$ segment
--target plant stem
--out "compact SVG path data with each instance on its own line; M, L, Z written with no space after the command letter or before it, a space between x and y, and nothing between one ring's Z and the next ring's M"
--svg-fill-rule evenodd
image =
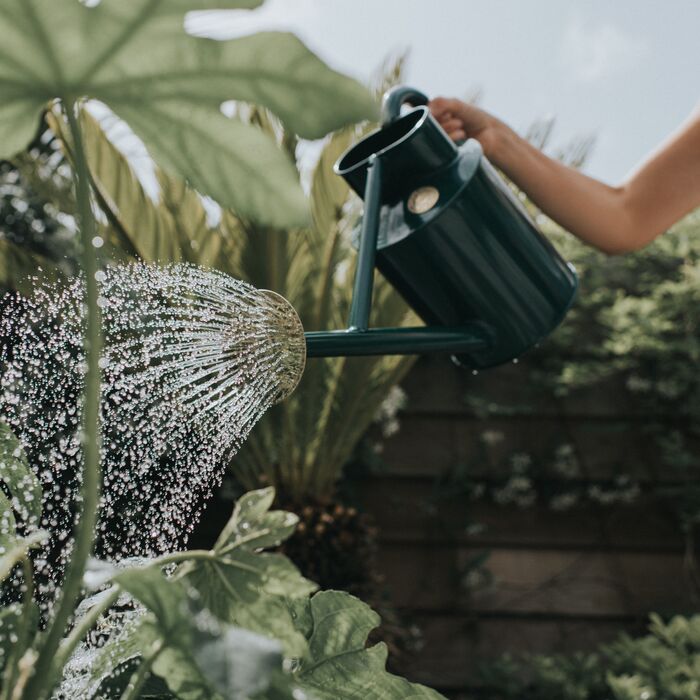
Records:
M164 642L159 640L154 643L151 653L142 661L137 670L132 676L120 700L135 700L138 698L152 666L164 647Z
M94 625L98 618L116 601L120 594L120 589L116 586L113 587L104 592L109 594L98 604L91 608L63 641L57 653L53 664L56 674L64 666L75 648L86 635Z
M169 564L178 563L190 560L213 560L217 558L214 552L209 550L191 550L189 551L182 551L164 555L154 560L151 565L161 567Z
M34 672L27 685L23 696L24 700L39 700L50 695L57 679L53 672L54 659L80 593L85 566L94 542L101 475L99 460L100 436L99 414L100 400L100 376L99 361L101 349L101 318L95 274L97 270L97 255L93 240L96 228L90 201L89 175L80 128L76 114L78 102L70 101L64 104L75 151L75 175L81 244L81 260L85 281L85 309L86 317L85 346L87 369L86 373L82 419L83 451L83 466L81 496L75 529L74 545L55 613L41 645Z

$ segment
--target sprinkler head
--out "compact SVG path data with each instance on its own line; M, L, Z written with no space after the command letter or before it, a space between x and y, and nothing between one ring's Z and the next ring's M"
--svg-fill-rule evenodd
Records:
M281 365L278 377L279 391L274 401L275 404L284 401L294 390L298 384L304 371L306 362L306 341L302 324L297 312L287 299L277 293L270 290L260 290L270 303L271 318L270 326L270 342L281 348Z

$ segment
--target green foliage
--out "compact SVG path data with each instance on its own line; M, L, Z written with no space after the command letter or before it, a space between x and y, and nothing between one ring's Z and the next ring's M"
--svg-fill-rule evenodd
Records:
M182 574L191 585L199 591L203 604L221 619L263 634L270 634L281 641L289 654L298 655L305 644L295 628L287 604L287 599L306 596L316 589L316 585L303 578L291 562L281 554L256 552L261 548L278 545L292 533L297 521L296 515L280 511L268 511L274 497L272 488L247 494L239 499L231 518L215 544L210 557L190 562L182 570Z
M0 0L0 28L4 41L0 57L0 158L12 157L31 141L38 115L55 99L68 120L70 138L64 139L73 157L81 245L80 262L86 281L86 370L83 403L83 462L80 507L71 559L59 598L45 631L24 635L4 675L1 699L40 700L51 695L68 653L99 618L99 604L94 605L65 640L61 640L80 594L81 581L93 543L99 492L100 315L96 274L99 268L95 242L98 229L91 204L89 164L86 160L78 107L85 98L100 99L128 121L162 165L246 219L279 226L297 226L308 221L305 198L292 163L263 132L242 121L224 117L219 106L229 100L253 102L271 110L295 132L310 139L377 112L374 99L359 84L329 69L291 34L263 33L223 43L185 35L182 22L187 11L212 7L237 9L257 7L259 0L190 0L107 0L91 5L74 0ZM146 646L141 636L141 661L121 696L125 700L137 698L150 674L165 664L174 684L179 671L181 697L211 697L212 689L231 697L244 697L268 685L277 692L277 680L268 671L280 657L276 646L240 634L225 621L209 619L205 610L187 617L182 607L189 583L155 579L152 573L125 572L115 575L115 589L139 598L150 611L138 630L153 632ZM262 594L281 599L296 576L286 565L265 557L251 565L249 558L256 555L235 538L221 545L232 549L203 555L236 572L244 571L249 580L224 589L229 596L258 584ZM41 533L35 531L23 540L10 540L2 567L8 571L21 559L24 568L22 617L27 620L33 603L32 574L25 551ZM3 524L14 523L8 498L1 504ZM30 260L2 244L18 263L28 265ZM233 653L241 664L235 675L227 666ZM282 579L276 583L261 579L268 569ZM101 602L106 608L115 600L110 592Z
M600 648L596 653L586 654L525 657L517 660L509 657L485 670L483 680L492 695L503 699L536 700L693 700L700 695L700 615L687 618L678 616L665 623L656 615L652 615L648 634L637 639L623 634L615 641Z
M41 125L37 124L39 134L28 150L14 157L13 162L0 162L0 286L21 290L26 293L31 291L32 281L25 278L30 274L47 279L55 279L75 269L75 245L76 239L73 216L72 186L71 171L64 163L58 142L46 127L42 116Z
M668 418L648 427L659 447L662 469L675 471L683 484L679 489L658 492L661 497L672 497L682 520L688 527L700 517L700 496L697 485L700 463L692 446L700 436L700 377L696 369L700 353L700 320L696 312L700 296L700 211L688 217L644 250L624 257L608 258L561 234L556 234L557 243L564 255L575 263L581 274L581 294L568 320L555 335L532 379L559 395L620 378L629 403L638 413Z
M0 421L0 485L4 488L0 488L0 583L6 578L17 564L27 557L29 550L45 540L47 536L46 532L37 528L41 515L42 492L38 479L29 466L23 448L8 426ZM18 517L26 536L19 536L17 532Z
M303 689L307 689L312 697L322 700L335 700L341 696L344 700L381 700L385 698L420 699L436 699L441 697L438 693L385 672L387 651L383 642L367 649L366 644L368 633L380 624L379 616L358 599L346 593L331 591L319 593L295 607L295 618L297 626L303 631L308 641L308 652L302 659L295 675Z
M696 370L700 351L700 320L696 312L700 294L700 212L694 212L644 250L612 258L590 248L544 219L542 226L564 258L575 264L580 277L580 293L564 322L540 348L530 353L518 367L519 398L510 401L504 393L497 400L475 389L464 399L472 411L482 419L530 415L546 404L596 388L609 400L614 395L619 418L598 430L630 430L622 421L630 417L659 448L643 465L620 462L613 473L599 480L587 479L586 444L563 433L535 455L520 452L501 455L494 471L507 474L503 479L487 484L468 484L472 493L482 493L498 503L512 503L523 507L543 502L560 511L587 502L609 505L634 502L642 492L638 478L644 477L646 492L672 506L688 533L700 517L700 460L696 451L700 432L700 375ZM504 436L498 429L484 428L478 459L484 461L504 452L495 447ZM470 465L466 465L462 474L452 473L448 483L466 482Z
M315 139L344 124L373 116L377 108L367 92L357 83L330 70L293 35L284 33L261 33L229 41L213 41L184 34L183 19L187 10L216 8L245 9L262 4L254 0L191 3L166 0L105 0L90 8L76 0L4 0L0 5L0 28L6 40L0 60L0 89L4 97L0 110L0 157L11 157L31 140L38 114L49 101L57 98L69 103L86 95L104 102L129 123L160 163L241 215L277 225L298 225L306 220L306 204L292 165L259 130L221 114L220 105L227 100L251 101L274 111L296 134Z
M345 327L351 301L355 254L350 244L350 233L359 213L348 187L331 169L340 154L367 130L367 126L339 130L328 139L311 174L310 203L313 226L285 231L246 220L230 210L222 210L219 222L212 225L200 196L180 180L155 167L161 193L155 202L144 190L124 155L112 144L103 126L84 109L81 120L93 191L108 224L102 229L106 255L115 260L135 258L151 262L187 262L213 267L261 288L271 289L285 296L297 310L307 331ZM389 391L411 367L414 357L391 356L371 358L310 359L300 385L289 399L269 411L257 425L230 467L246 488L258 486L261 474L277 487L285 501L329 497L343 467ZM416 320L397 293L377 274L372 322L376 325L416 324ZM238 115L276 141L281 154L292 162L295 138L269 113L253 108ZM74 159L66 125L60 113L49 114L49 124L65 145L69 160Z
M379 624L379 617L362 602L346 593L331 591L312 594L315 589L284 556L260 551L277 545L290 535L297 520L294 514L269 510L275 496L271 488L246 494L237 503L232 516L212 551L178 553L127 569L93 561L86 578L91 585L108 583L140 603L142 611L119 625L80 677L66 677L64 690L103 693L116 698L129 684L161 678L169 690L160 697L194 700L216 698L278 700L295 698L405 700L409 698L441 698L439 694L386 672L386 647L382 644L366 648L367 634ZM178 569L166 576L160 571L165 565L179 561ZM93 609L107 608L93 597ZM106 604L115 602L112 594Z

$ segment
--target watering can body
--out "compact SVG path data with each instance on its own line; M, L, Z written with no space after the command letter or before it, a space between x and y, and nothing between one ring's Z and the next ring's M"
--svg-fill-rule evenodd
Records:
M383 161L375 265L428 326L480 327L489 342L454 356L457 363L474 368L485 368L513 360L544 338L560 323L576 295L577 277L574 268L562 259L537 227L531 217L484 156L478 142L471 139L457 148L424 106L417 106L406 114L390 114L384 126L355 145L341 157L334 168L361 197L366 196L368 171L374 159Z

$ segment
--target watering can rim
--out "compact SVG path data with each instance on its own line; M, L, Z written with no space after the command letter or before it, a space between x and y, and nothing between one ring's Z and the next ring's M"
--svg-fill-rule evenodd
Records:
M406 142L412 139L430 117L430 109L424 105L419 105L414 107L407 113L388 123L383 125L367 134L359 141L353 144L344 151L333 166L333 170L336 175L343 176L354 171L368 166L373 157L381 157ZM417 113L422 113L413 126L402 136L385 147L352 164L348 167L343 167L343 162L346 158L359 144L384 131L412 118Z

